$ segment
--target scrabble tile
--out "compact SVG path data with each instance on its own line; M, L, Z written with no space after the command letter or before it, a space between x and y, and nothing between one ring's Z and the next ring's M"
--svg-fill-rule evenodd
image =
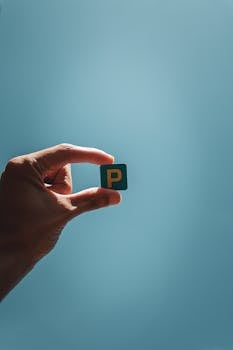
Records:
M126 190L127 188L127 169L126 164L110 164L108 165L101 165L100 167L101 181L101 187L106 188L117 190Z

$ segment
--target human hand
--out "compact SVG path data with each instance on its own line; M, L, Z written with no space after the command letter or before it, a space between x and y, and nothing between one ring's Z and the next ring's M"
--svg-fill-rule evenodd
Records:
M90 188L77 193L72 194L72 180L70 163L86 162L100 165L112 163L115 159L110 155L97 149L92 148L80 147L68 144L63 144L43 150L14 158L8 162L5 170L2 175L0 183L0 252L1 256L10 254L12 264L17 261L16 256L20 257L19 261L24 261L24 265L32 266L52 249L57 241L62 230L67 222L79 214L95 209L119 203L121 199L120 194L114 190L99 188ZM0 268L0 277L4 267Z

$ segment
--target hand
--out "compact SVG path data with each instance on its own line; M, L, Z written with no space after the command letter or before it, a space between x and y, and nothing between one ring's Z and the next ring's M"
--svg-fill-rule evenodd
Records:
M112 163L115 159L110 155L97 149L81 147L67 144L63 144L43 150L14 158L8 163L0 181L0 255L0 285L2 282L4 273L10 265L11 276L13 265L17 263L19 271L21 261L23 271L18 273L18 279L22 278L20 274L25 274L27 269L31 269L37 261L47 254L54 246L58 239L62 229L69 220L82 213L95 209L119 203L121 199L120 195L117 191L100 188L90 188L72 195L72 181L70 163L87 162L100 165ZM12 285L16 281L10 281Z

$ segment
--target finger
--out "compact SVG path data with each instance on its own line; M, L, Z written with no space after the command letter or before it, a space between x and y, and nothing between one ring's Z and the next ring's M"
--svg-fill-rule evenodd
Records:
M121 201L121 197L120 193L114 190L107 189L101 188L90 188L77 193L69 195L69 198L74 209L73 216L75 216L85 212L97 209L111 205L119 204Z
M43 175L46 171L51 170L55 170L65 166L68 163L73 163L86 162L99 165L104 164L110 164L114 162L114 157L108 154L101 150L94 148L82 147L69 144L63 144L48 148L47 149L32 153L31 155L37 162Z
M52 191L62 194L68 194L72 193L72 183L71 166L72 165L68 164L58 170L55 174L48 172L46 175L46 182L51 185L47 186Z

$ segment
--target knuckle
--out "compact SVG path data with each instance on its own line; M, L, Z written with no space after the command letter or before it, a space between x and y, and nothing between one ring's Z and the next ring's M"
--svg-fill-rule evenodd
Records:
M6 166L5 171L7 173L15 173L20 172L23 170L24 170L30 166L30 160L24 157L20 156L19 157L15 157L9 160Z
M20 158L21 157L17 157L10 159L7 164L6 169L7 173L8 172L14 171L20 168L22 164L22 162Z
M62 143L58 145L58 147L61 151L65 151L73 149L73 145L68 143Z

